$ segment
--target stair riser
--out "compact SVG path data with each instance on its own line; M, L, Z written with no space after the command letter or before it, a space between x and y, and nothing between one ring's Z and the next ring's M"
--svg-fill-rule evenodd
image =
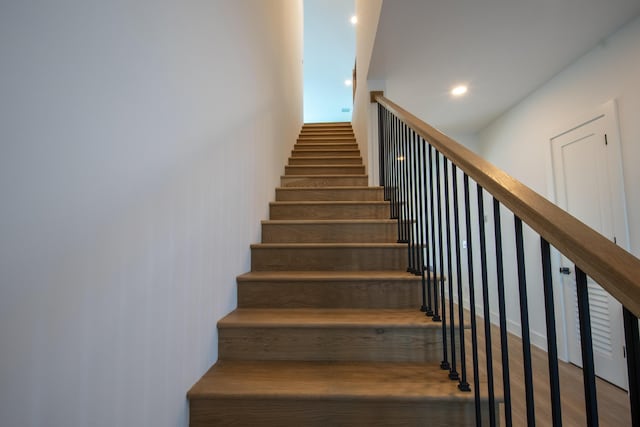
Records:
M421 282L417 280L394 280L350 281L339 281L324 282L316 281L294 281L280 282L266 281L238 282L238 308L352 308L375 309L397 309L414 308L420 306L421 290Z
M361 400L340 400L302 399L292 398L270 399L257 398L190 400L190 427L236 426L289 427L363 426L372 427L416 427L475 426L475 408L473 402L456 401L452 402L439 399L420 401L410 399L397 401ZM484 399L482 405L482 425L489 425L488 404Z
M305 219L388 219L390 216L390 208L388 203L384 202L372 202L376 204L341 204L337 205L333 204L326 205L322 204L317 205L313 204L290 205L270 204L270 219L275 220Z
M337 142L332 141L328 142L313 142L299 143L294 146L294 150L300 149L319 150L317 149L336 150L336 151L343 150L358 150L359 148L357 144L348 142Z
M223 360L291 360L324 361L437 362L442 359L441 328L407 327L398 328L328 327L229 327L219 328L219 357Z
M338 247L322 248L272 248L256 247L252 248L252 271L303 271L307 270L316 271L399 270L406 270L408 256L406 247L400 245L391 247L354 247L342 248Z
M295 141L301 142L299 141L314 140L349 140L355 142L356 140L355 136L351 133L345 133L301 133Z
M298 166L285 166L285 175L329 175L333 174L356 175L363 175L365 172L365 167L361 165L350 165L346 166L342 165L316 166L310 165L302 165Z
M332 127L334 128L318 129L302 129L298 137L310 136L314 136L335 135L341 136L356 137L352 128L344 128Z
M262 224L262 243L342 243L357 242L361 243L365 242L370 243L393 243L397 242L397 225L394 223L377 223L373 224L363 223L349 223L327 224Z
M330 137L334 136L341 137L348 137L355 138L354 134L352 130L339 130L333 129L335 130L328 130L324 131L320 130L302 130L300 134L299 133L299 138L308 137L317 137L315 136L324 137Z
M368 183L368 177L364 176L339 176L333 177L329 176L307 177L286 176L281 178L281 187L323 187L346 186L366 186Z
M324 135L322 136L305 136L297 138L296 142L300 144L300 143L323 142L327 143L334 142L339 143L337 142L344 143L355 143L356 141L354 137L350 136L338 136Z
M324 189L281 189L276 189L276 201L366 201L382 201L384 197L384 191L379 188L347 189L339 189L337 188L324 190Z
M307 158L303 157L290 157L288 163L292 166L322 165L362 165L362 157L316 157L318 158L310 157Z
M337 125L327 125L322 127L314 126L303 126L300 132L323 132L327 131L332 130L343 132L344 131L353 132L352 126L348 125L349 126Z
M308 149L296 149L292 150L291 154L293 158L320 157L327 156L334 157L359 157L360 153L358 149L346 149L341 150L321 149Z
M327 138L323 139L319 138L315 138L313 139L309 138L309 139L298 140L294 147L303 147L311 145L319 145L323 146L326 145L346 145L357 146L356 140L344 138L339 138L333 139Z
M352 129L336 129L318 130L314 129L306 130L306 129L301 131L296 139L313 138L319 137L320 138L332 137L343 138L354 138L356 137Z

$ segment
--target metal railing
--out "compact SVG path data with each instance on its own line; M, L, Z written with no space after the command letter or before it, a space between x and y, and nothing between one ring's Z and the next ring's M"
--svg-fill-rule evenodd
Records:
M386 200L390 201L392 218L397 218L399 241L408 244L408 271L422 277L422 311L434 320L442 323L443 348L441 366L451 380L457 381L460 391L474 391L477 426L482 424L479 356L479 322L483 322L486 363L487 393L490 425L495 426L502 414L507 427L513 425L505 292L502 212L508 208L513 214L523 361L527 425L535 425L534 392L523 227L523 222L539 235L547 342L550 395L553 426L562 425L551 254L551 245L575 263L577 295L586 419L589 426L598 426L596 384L587 281L587 273L623 304L632 426L640 426L640 344L637 316L640 312L640 260L615 245L525 186L382 96L374 95L378 104L379 176ZM502 373L501 389L504 414L497 413L492 347L490 307L497 303ZM495 254L487 254L487 234L485 228L485 196L492 200ZM495 256L497 301L490 299L487 256ZM473 376L470 380L466 361L465 322L470 323ZM466 239L467 278L464 284L462 271L461 242ZM481 316L476 313L476 291L481 291ZM470 303L465 305L462 294L466 286ZM472 206L471 195L475 189L477 204ZM480 283L476 284L474 271L479 269ZM477 250L480 258L479 267L474 262ZM461 222L466 230L462 236ZM465 308L470 312L465 320Z

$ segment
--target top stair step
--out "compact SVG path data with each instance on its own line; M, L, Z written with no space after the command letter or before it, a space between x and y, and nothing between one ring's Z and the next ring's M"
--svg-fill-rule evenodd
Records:
M352 127L351 122L322 122L318 123L305 123L301 129L321 129L332 128L332 127L344 129L345 128L351 129Z

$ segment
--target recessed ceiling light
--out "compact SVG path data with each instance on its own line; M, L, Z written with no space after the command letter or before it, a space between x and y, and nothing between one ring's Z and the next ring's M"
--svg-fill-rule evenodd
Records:
M459 97L467 93L468 89L469 88L465 85L458 85L451 90L451 95L456 96L454 97Z
M358 20L357 16L355 15L354 15L350 18L350 22L354 25L357 24Z
M344 81L345 86L351 86L352 84L352 80L348 79Z

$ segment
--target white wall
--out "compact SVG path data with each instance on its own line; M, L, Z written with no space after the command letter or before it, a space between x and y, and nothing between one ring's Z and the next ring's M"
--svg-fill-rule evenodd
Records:
M640 257L640 189L637 184L640 180L640 169L636 166L640 160L640 81L637 74L640 69L640 19L636 19L613 35L510 110L480 133L481 154L489 160L544 196L551 198L553 185L551 170L550 138L582 117L592 113L609 100L616 99L618 107L628 216L629 222L631 252ZM539 243L535 236L528 232L527 250L532 258L528 266L530 299L533 331L538 337L538 343L546 337L542 307L542 293L539 263ZM509 287L507 291L508 307L512 308L510 318L518 328L520 323L517 312L517 292L514 269L508 267L507 280ZM560 296L560 279L555 277L556 297Z
M235 276L250 269L249 243L259 241L259 220L264 218L288 153L302 122L302 4L300 0L175 1L161 0L119 0L106 2L64 1L2 2L0 9L0 295L0 426L187 426L186 391L217 358L216 321L236 306Z
M304 122L350 122L352 115L352 87L344 84L345 80L351 80L355 57L355 30L349 20L354 12L354 0L304 0Z
M356 0L355 4L358 21L356 28L357 86L355 96L352 123L362 156L368 171L370 185L378 185L377 148L377 131L375 118L377 117L377 105L370 102L370 90L384 90L384 82L368 82L368 72L383 0Z

